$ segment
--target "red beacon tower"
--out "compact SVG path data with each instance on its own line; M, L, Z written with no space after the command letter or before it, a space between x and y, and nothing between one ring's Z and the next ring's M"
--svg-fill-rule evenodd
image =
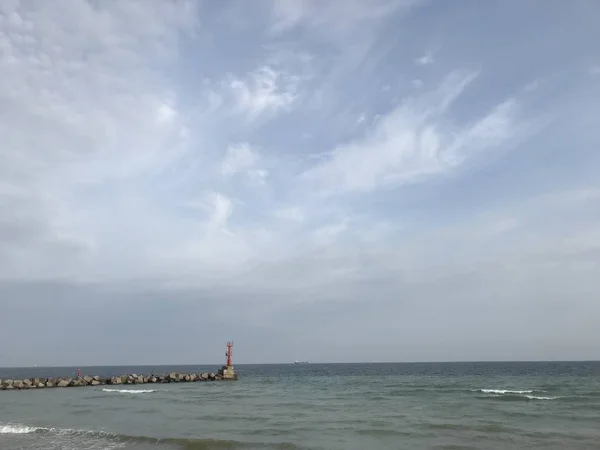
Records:
M231 367L232 365L232 352L233 342L227 342L227 349L226 353L227 361L227 367Z
M231 342L227 342L226 359L227 357L226 364L219 370L219 374L223 380L238 380L238 375L236 374L232 365L232 352L233 342L229 341Z

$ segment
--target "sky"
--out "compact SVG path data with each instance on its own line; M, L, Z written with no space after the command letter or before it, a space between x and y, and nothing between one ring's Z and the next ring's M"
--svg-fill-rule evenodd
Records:
M221 364L227 340L234 340L234 363L416 361L556 360L600 360L600 177L600 3L593 0L566 1L302 0L106 0L2 0L0 10L0 366L60 365Z

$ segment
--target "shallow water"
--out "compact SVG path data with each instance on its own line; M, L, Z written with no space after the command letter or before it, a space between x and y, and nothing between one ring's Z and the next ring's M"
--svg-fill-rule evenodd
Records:
M588 363L479 363L286 365L238 366L240 381L95 387L0 392L0 449L91 450L124 448L133 450L168 449L457 449L483 448L488 449L577 449L600 449L600 362ZM119 367L81 368L84 374L107 376L129 373L150 373L215 371L214 367ZM0 378L72 375L75 368L37 369L0 369Z

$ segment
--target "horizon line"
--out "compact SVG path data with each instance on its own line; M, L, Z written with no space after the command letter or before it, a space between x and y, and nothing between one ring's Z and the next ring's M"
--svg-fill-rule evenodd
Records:
M363 361L349 362L303 361L303 365L346 365L369 364L462 364L485 363L588 363L595 363L600 362L600 359L589 359L580 360L575 360L458 360L436 361ZM90 365L46 365L24 366L0 366L0 369L27 369L56 368L109 367L178 367L205 366L224 365L221 363L181 363L174 364L172 363L162 364L112 364ZM294 361L290 362L252 363L245 363L233 364L233 366L267 366L290 365L295 365Z

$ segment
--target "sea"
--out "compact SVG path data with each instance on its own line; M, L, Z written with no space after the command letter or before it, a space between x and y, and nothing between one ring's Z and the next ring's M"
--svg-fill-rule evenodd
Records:
M109 386L18 391L0 391L0 450L145 450L264 449L298 450L419 449L600 449L600 362L482 362L474 363L325 364L236 365L239 381ZM175 367L84 367L81 374L109 376L133 373L137 374L215 371L216 367L179 366ZM12 369L0 368L0 378L71 376L77 368L44 368Z

